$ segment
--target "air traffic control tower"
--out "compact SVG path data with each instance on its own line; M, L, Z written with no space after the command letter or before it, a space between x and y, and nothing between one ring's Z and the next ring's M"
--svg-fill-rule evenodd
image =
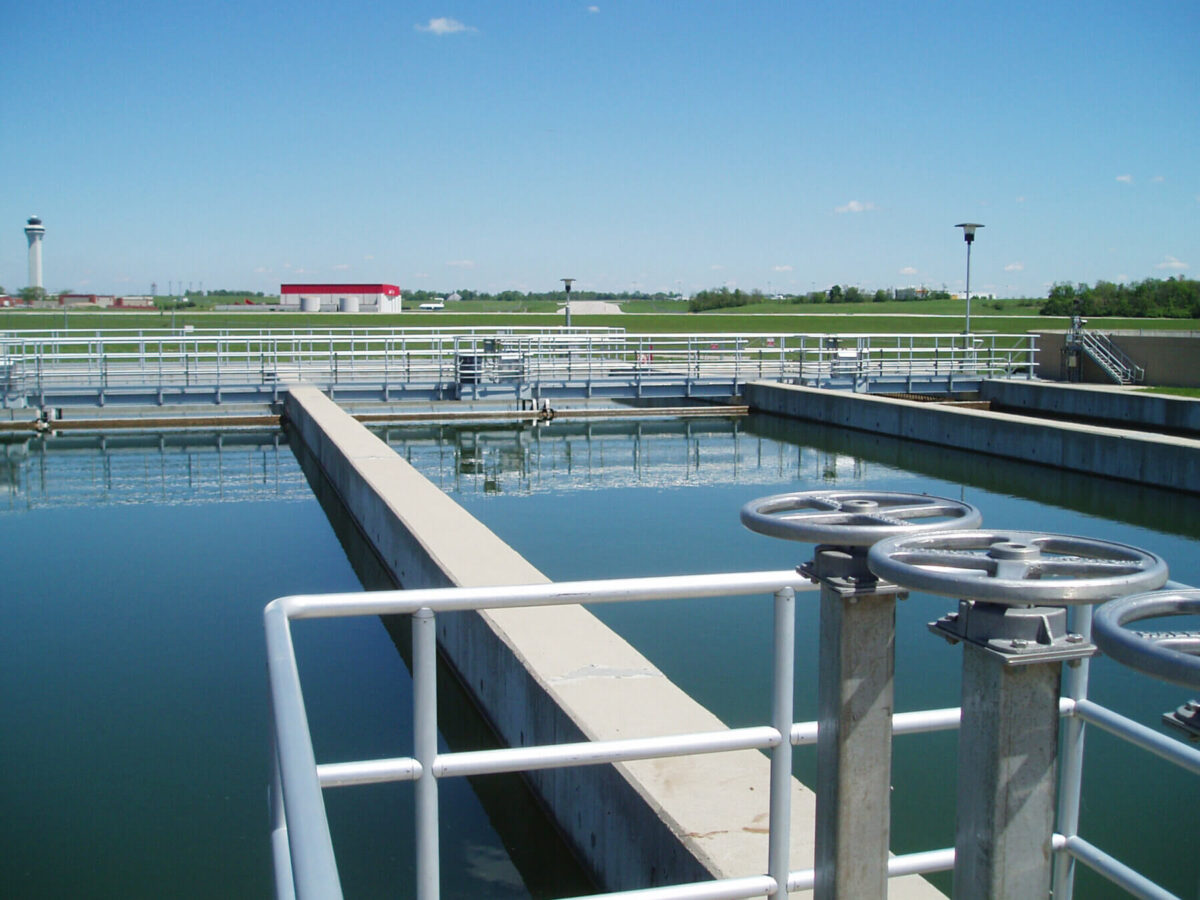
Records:
M28 284L32 287L43 288L42 261L42 243L45 233L45 229L40 218L32 215L28 220L24 230L28 241Z

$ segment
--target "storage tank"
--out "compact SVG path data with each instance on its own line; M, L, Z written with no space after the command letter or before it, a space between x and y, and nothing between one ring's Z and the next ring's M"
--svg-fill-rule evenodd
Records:
M300 310L303 312L320 312L320 299L317 297L305 296L301 296L300 301Z
M359 298L355 296L347 296L339 298L339 310L342 312L355 313L359 312Z

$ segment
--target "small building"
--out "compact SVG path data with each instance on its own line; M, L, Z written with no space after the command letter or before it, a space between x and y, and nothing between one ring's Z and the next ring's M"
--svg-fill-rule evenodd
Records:
M323 312L352 312L397 313L401 312L401 292L399 286L387 284L282 284L279 304L284 311Z
M71 307L86 307L107 308L116 304L118 298L112 295L80 294L65 293L57 295L57 301L60 306Z

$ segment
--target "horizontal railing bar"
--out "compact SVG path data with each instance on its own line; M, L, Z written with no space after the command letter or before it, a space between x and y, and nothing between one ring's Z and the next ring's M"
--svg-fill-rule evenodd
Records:
M464 752L438 755L433 765L435 777L470 776L610 763L696 754L714 753L774 747L782 741L779 732L768 726L757 726L723 731L605 741L600 741Z
M1081 699L1074 702L1074 714L1086 723L1093 724L1194 774L1200 775L1200 749L1188 746L1089 700Z
M416 780L422 773L422 765L413 758L395 758L322 764L317 766L317 772L322 788L340 787Z
M775 880L769 876L762 875L687 884L574 897L569 900L667 900L741 900L747 898L768 896L776 892L777 886Z
M947 848L939 850L927 851L888 857L887 877L892 878L910 875L952 870L954 864L955 852L954 848ZM812 890L815 886L815 868L790 872L788 877L787 888L789 892Z
M449 588L288 596L271 602L284 608L289 619L376 615L410 614L425 606L435 612L582 604L643 601L766 594L787 586L799 591L814 591L819 589L793 569L771 572L735 573L549 583L545 584L475 588Z
M1180 898L1082 838L1077 836L1067 837L1060 834L1054 834L1052 841L1055 851L1066 852L1109 881L1141 900L1180 900Z

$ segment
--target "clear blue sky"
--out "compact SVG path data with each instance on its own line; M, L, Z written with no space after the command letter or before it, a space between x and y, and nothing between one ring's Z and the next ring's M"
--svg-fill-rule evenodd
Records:
M7 3L3 18L8 58L0 78L0 284L12 291L27 283L24 221L35 213L45 221L44 284L51 291L146 293L152 283L272 291L288 281L386 281L408 289L548 290L570 275L582 289L686 291L720 285L794 292L856 283L868 288L922 284L962 289L966 255L958 221L983 222L972 256L972 290L1042 296L1051 282L1197 275L1200 266L1200 2L1118 2L626 2L277 2L65 2Z

